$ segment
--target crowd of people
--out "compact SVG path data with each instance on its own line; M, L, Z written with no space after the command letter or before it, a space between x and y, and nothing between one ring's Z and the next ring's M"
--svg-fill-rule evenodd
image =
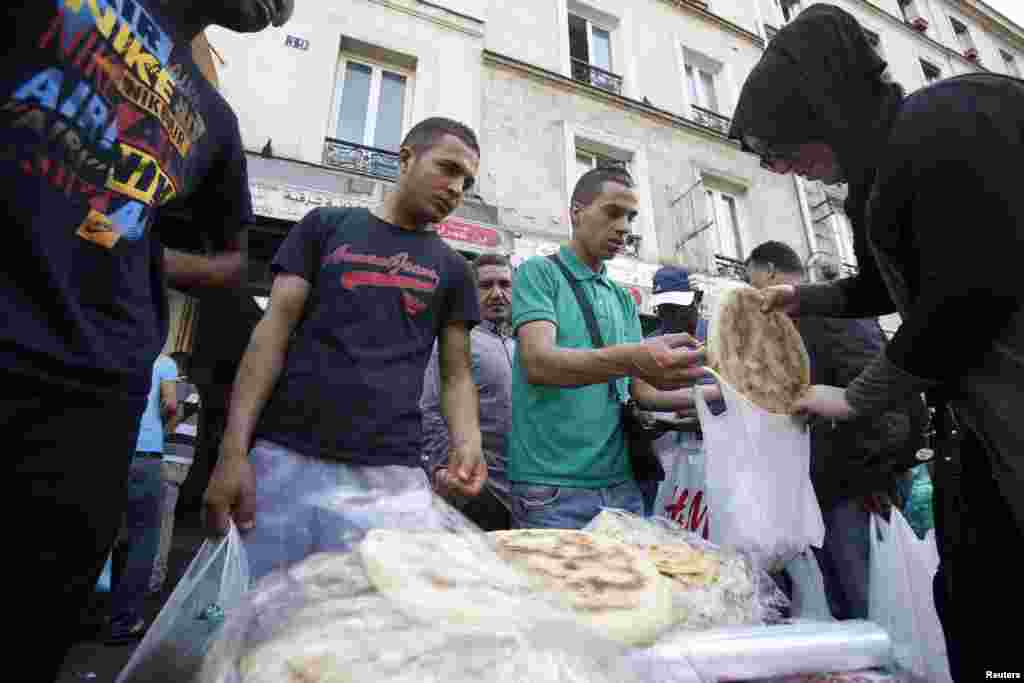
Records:
M501 256L485 256L470 265L431 229L462 204L482 165L476 133L458 121L430 117L413 126L401 143L398 184L376 210L317 208L294 226L274 260L272 293L220 408L219 452L205 495L206 521L213 536L238 526L256 578L317 551L348 548L352 519L309 512L299 500L338 486L420 500L439 492L486 531L514 527L582 528L605 506L651 515L664 470L633 438L638 411L675 415L674 442L699 452L702 438L694 417L695 392L720 405L722 396L704 370L702 296L683 268L663 267L653 282L660 329L644 339L635 300L609 278L605 263L623 250L641 205L628 171L601 167L582 175L570 196L571 238L555 255L531 258L515 269ZM288 21L294 0L243 0L208 4L138 0L104 10L120 17L153 69L124 62L95 3L27 4L9 11L10 42L4 60L3 199L13 230L11 264L0 276L0 358L6 388L0 422L13 462L10 501L17 514L13 545L26 559L12 564L18 617L11 650L35 653L40 680L56 679L79 619L118 538L125 565L113 590L109 640L120 643L143 635L140 598L163 583L177 491L187 475L196 429L196 388L176 381L187 370L162 355L168 328L165 286L191 291L238 287L244 270L244 227L253 213L238 123L226 101L198 72L188 45L209 24L249 33ZM809 353L814 385L797 407L812 423L812 476L828 529L819 557L833 614L842 619L866 616L868 516L906 498L906 475L921 447L934 448L934 507L941 562L933 587L955 681L983 670L1019 670L1009 634L985 610L1014 614L1019 601L1012 552L1023 531L1021 400L1024 389L1021 288L1015 272L1024 205L1011 165L1024 151L1024 82L988 73L961 75L908 95L887 77L884 64L849 13L828 5L812 5L778 32L744 85L729 133L769 171L846 184L860 270L852 277L811 285L793 248L772 241L754 249L747 262L750 284L762 292L765 311L780 310L796 318ZM96 79L111 64L189 116L179 127ZM179 207L190 211L212 249L204 256L162 247L161 215ZM167 179L167 190L141 195L114 181L141 148ZM875 318L896 311L903 317L899 332L886 343ZM953 603L953 564L966 568L968 597ZM965 647L967 623L987 644L983 658Z

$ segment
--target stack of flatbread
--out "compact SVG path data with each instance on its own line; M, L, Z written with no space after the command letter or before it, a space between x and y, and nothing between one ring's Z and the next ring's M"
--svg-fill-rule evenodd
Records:
M752 287L740 287L723 294L711 332L707 347L708 365L737 391L757 406L771 413L791 414L795 403L807 390L810 384L810 367L808 355L802 339L793 322L782 312L762 313L762 296Z
M669 579L672 587L673 615L673 629L700 630L722 626L757 623L762 615L756 595L756 578L748 562L741 555L718 548L679 527L676 523L664 518L644 518L621 510L605 509L584 529L598 536L613 538L634 546L647 555L661 574Z
M475 683L492 680L513 683L640 683L618 647L576 624L568 612L537 598L537 589L525 575L498 558L490 541L484 535L380 530L372 532L357 552L314 555L290 570L265 577L232 613L207 657L197 683Z

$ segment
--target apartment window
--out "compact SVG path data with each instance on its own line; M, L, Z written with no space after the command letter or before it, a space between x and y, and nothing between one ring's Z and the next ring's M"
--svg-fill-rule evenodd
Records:
M951 16L950 21L959 45L964 55L971 59L977 59L978 54L974 42L966 25Z
M1000 54L1007 74L1019 78L1022 76L1020 67L1015 57L1006 51L1000 50Z
M929 25L918 5L918 0L899 0L899 4L902 15L905 22L920 31L925 31Z
M716 246L718 255L739 261L743 259L741 230L737 195L705 185L705 192L708 204L708 214L714 221L717 242Z
M724 114L722 79L722 64L696 52L683 48L685 86L692 112L691 118L698 123L715 129L724 134L728 133L730 121Z
M797 16L802 10L802 0L778 0L779 6L785 23L787 23Z
M342 57L336 88L333 122L325 149L325 164L393 178L398 176L398 152L405 124L408 105L411 74L404 70L388 66L360 57Z
M613 73L612 48L612 29L597 24L579 15L569 13L569 44L573 78L621 95L622 79Z
M926 85L935 82L941 78L941 71L939 67L921 58L920 62Z
M406 102L406 94L408 78L405 74L360 60L346 59L339 79L337 99L338 103L335 136L338 139L394 152L398 151L401 139Z

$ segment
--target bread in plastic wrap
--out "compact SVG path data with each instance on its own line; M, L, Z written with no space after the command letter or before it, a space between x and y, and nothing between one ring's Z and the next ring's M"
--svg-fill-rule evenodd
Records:
M552 597L536 591L525 577L498 558L491 541L440 500L435 503L445 528L414 532L402 529L399 534L449 535L448 541L434 545L436 571L419 573L386 594L375 590L359 553L318 553L287 569L267 575L230 611L218 637L207 655L198 683L340 683L373 681L383 683L478 683L485 681L545 683L640 683L622 647L579 625ZM445 584L444 603L420 589L438 580ZM486 607L471 606L484 598Z
M673 629L702 630L724 626L745 625L774 622L778 620L789 602L768 575L756 567L752 558L744 554L715 546L694 533L686 531L673 521L662 517L644 518L623 510L605 508L584 530L643 547L687 546L715 568L710 576L691 581L684 573L672 579Z

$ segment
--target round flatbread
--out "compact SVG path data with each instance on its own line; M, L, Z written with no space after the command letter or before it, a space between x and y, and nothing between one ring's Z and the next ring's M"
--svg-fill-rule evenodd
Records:
M401 604L408 610L425 618L451 620L472 624L507 621L529 617L531 608L539 609L547 606L534 599L533 587L523 574L511 567L496 554L492 545L483 534L435 532L418 532L388 529L370 530L358 547L358 552L370 581L377 590Z
M660 573L652 561L636 548L625 543L584 532L568 530L525 529L492 533L499 556L528 574L539 589L557 595L582 623L613 640L632 645L650 644L672 622L671 584Z
M723 294L708 344L708 365L737 391L757 406L771 413L792 414L795 402L808 390L810 383L810 363L804 343L792 320L782 312L762 313L760 294L752 287L740 287Z
M720 570L720 560L708 553L695 549L681 542L676 544L661 544L640 546L641 550L648 556L662 575L686 586L707 586L716 579Z

